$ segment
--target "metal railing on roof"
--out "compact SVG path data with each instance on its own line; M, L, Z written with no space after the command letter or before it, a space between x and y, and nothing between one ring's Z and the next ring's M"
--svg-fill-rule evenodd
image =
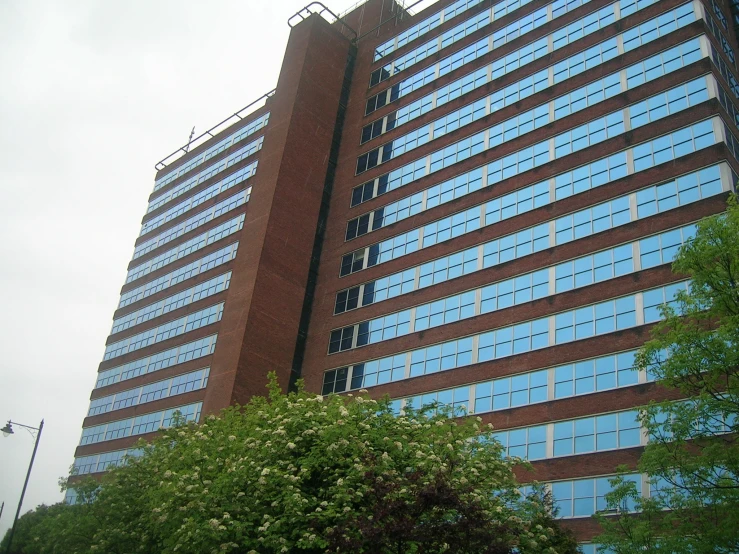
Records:
M379 29L387 23L394 19L396 25L401 22L406 14L411 17L415 14L410 10L412 8L425 1L426 0L417 0L408 6L404 6L405 2L399 5L400 9L396 10L392 15L368 31L367 31L358 37L358 41L376 31L379 33Z
M261 101L269 98L274 95L277 89L273 89L252 102L209 129L194 139L190 140L187 144L179 148L155 164L155 169L158 171L166 167L189 152L192 149L206 142L231 125L245 119L245 115L241 115Z
M411 16L415 15L415 11L412 11L410 8L426 0L418 0L409 6L405 6L406 0L397 0L397 3L400 8L406 12ZM344 17L361 6L370 0L359 0L346 9L339 13L339 17ZM433 3L438 0L429 0Z
M297 12L287 20L288 27L292 28L300 22L315 14L318 14L332 24L339 22L342 28L342 35L344 28L351 32L354 37L350 37L352 41L357 41L358 33L344 21L341 17L337 15L321 2L315 1L307 5ZM334 19L331 20L324 15L327 13ZM300 21L295 22L296 18L300 18Z
M339 13L339 17L343 17L342 18L356 9L360 6L368 2L370 0L359 0L350 6L346 9Z

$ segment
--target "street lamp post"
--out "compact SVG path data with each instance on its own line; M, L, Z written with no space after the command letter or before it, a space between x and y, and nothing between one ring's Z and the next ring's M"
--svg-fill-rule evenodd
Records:
M32 455L30 461L26 477L21 494L16 513L10 532L6 552L9 554L11 551L13 537L20 514L24 497L27 487L38 446L44 423L43 418L38 428L21 424L8 420L7 425L0 430L6 438L14 433L12 426L15 425L25 428L33 435L35 430L35 443Z

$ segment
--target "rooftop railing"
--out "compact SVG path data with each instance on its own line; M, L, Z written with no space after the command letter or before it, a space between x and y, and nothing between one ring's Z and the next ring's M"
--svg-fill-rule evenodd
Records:
M263 101L265 102L276 93L276 89L273 89L212 127L197 137L191 140L185 145L179 148L155 164L155 168L158 172L163 169L186 154L192 149L197 147L206 142L230 126L244 120L252 112L256 109L255 106Z
M355 42L358 36L357 32L344 21L341 17L337 15L321 2L315 1L308 4L297 12L287 20L288 26L292 28L312 15L317 14L324 18L331 24L340 23L341 31L346 36L344 30L348 31L351 35L346 37Z

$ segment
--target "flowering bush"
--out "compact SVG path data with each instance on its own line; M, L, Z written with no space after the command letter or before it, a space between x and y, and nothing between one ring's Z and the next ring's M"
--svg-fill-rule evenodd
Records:
M512 469L517 460L504 459L501 447L474 418L456 419L446 414L410 412L396 417L386 401L376 401L361 393L358 397L323 397L300 392L283 395L273 378L268 398L254 398L247 406L228 408L217 417L208 415L202 423L172 427L144 448L144 455L108 473L94 501L101 523L89 550L96 552L227 553L334 552L487 552L491 553L576 552L574 541L556 525L543 498L521 498Z

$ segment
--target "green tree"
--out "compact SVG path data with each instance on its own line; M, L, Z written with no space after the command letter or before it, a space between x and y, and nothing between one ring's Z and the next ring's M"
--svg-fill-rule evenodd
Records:
M89 552L90 546L99 527L99 523L92 500L98 484L92 480L80 484L77 490L79 497L78 503L70 506L62 502L50 506L42 505L24 514L18 519L11 552L27 554L80 554ZM0 543L0 552L7 553L9 531Z
M651 373L661 385L675 391L682 401L652 402L641 412L641 420L651 440L639 461L639 469L650 476L651 499L645 500L632 483L619 479L613 481L617 486L608 498L611 509L622 511L622 517L600 517L605 533L598 540L620 554L635 552L739 552L739 445L737 441L739 402L739 210L736 197L731 196L726 213L699 221L694 240L681 247L673 264L673 271L691 277L690 291L679 294L674 304L663 308L663 319L653 330L652 339L638 353L636 366Z
M321 397L302 392L281 395L274 380L268 398L254 398L247 406L225 409L219 417L208 416L203 423L172 427L144 448L144 454L107 474L100 484L93 506L98 528L89 543L89 553L276 553L281 552L464 553L547 553L573 554L578 549L571 534L560 529L552 515L550 500L539 495L521 498L512 468L520 461L505 459L500 446L475 418L457 419L435 410L395 416L387 401L375 401L364 395L351 398L337 396Z

